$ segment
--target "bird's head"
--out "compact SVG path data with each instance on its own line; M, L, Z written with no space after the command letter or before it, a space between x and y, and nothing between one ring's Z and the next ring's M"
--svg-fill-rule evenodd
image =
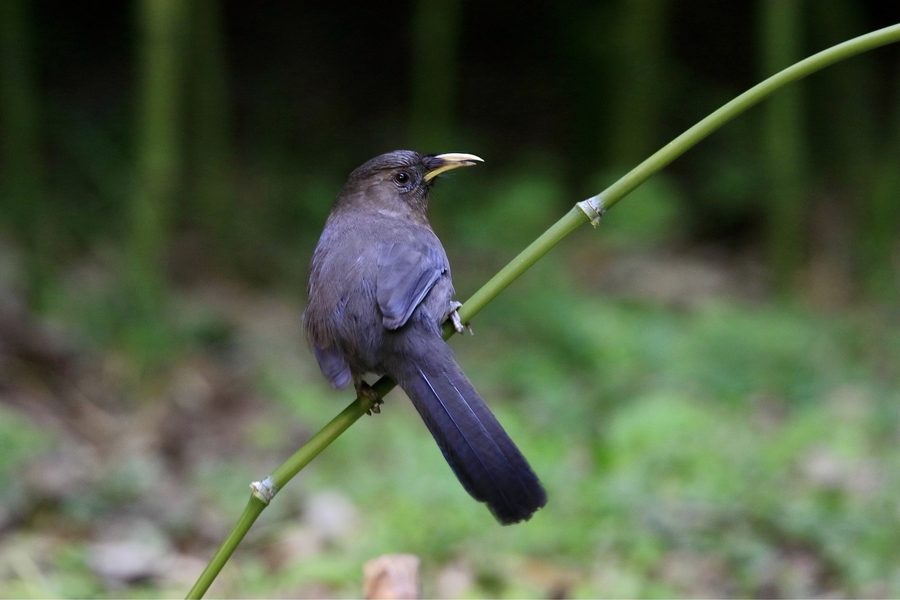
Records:
M434 155L405 150L397 150L373 158L352 172L337 199L335 207L359 209L370 208L409 212L424 217L429 194L437 176L452 169L474 165L484 160L472 154L454 153Z

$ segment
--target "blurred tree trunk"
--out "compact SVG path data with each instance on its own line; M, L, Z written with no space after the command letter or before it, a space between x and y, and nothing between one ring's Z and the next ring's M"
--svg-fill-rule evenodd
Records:
M612 97L610 137L606 143L611 154L608 159L612 168L632 168L658 148L665 86L663 81L664 65L667 49L667 16L668 0L619 0L615 25L612 33L613 43L614 81L608 90Z
M459 0L418 0L412 20L412 59L410 147L423 152L449 152L454 142L453 129L457 79L458 47L461 13Z
M762 131L763 168L766 175L768 258L776 286L782 293L787 291L794 285L803 260L807 186L804 111L803 82L796 82L781 90L764 104ZM760 19L758 31L762 73L766 77L796 62L801 56L801 42L803 38L800 0L759 0Z
M866 291L871 298L897 306L900 301L900 69L898 71L893 92L893 111L885 142L880 147L881 153L876 157L872 184L866 195L861 230L861 254Z
M877 78L871 53L864 53L849 60L840 62L826 69L813 81L821 91L812 101L822 105L821 118L828 125L822 128L824 134L830 136L822 146L833 150L834 155L821 157L827 173L837 172L842 179L859 190L870 179L876 136L876 129L871 85ZM860 7L855 0L830 0L826 2L815 2L810 5L812 15L810 36L816 48L829 47L866 32Z
M856 229L850 252L852 261L857 265L865 295L870 299L893 304L900 302L900 186L900 83L893 92L893 110L883 126L875 120L881 116L875 106L873 85L883 78L870 52L847 61L841 62L824 71L823 80L831 85L823 95L831 110L826 120L838 134L831 146L840 149L842 160L839 166L849 187L853 202L852 208ZM850 0L833 0L815 4L816 24L826 33L822 46L838 43L867 31L860 5Z
M810 132L817 180L823 181L825 194L818 194L811 218L816 238L812 240L810 263L811 282L814 294L831 304L846 304L856 292L856 265L860 264L860 238L868 228L863 219L865 199L870 196L876 164L877 133L873 89L877 77L872 53L865 53L850 60L837 63L809 81L811 118L822 125ZM814 48L826 48L866 32L862 9L855 0L832 0L810 4L810 42Z
M191 5L192 11L191 62L189 76L189 108L191 137L188 149L191 168L190 196L195 219L212 247L229 262L235 244L234 209L234 197L229 177L232 170L232 146L229 128L228 90L222 18L220 0L195 0Z
M136 180L130 208L130 227L128 243L129 263L130 300L141 322L158 321L163 305L165 284L164 259L170 231L170 215L178 185L181 165L180 139L183 36L188 3L177 0L138 0L137 16L139 33L137 94L136 165Z
M559 67L562 89L570 91L572 112L571 131L571 146L563 151L567 154L566 166L569 174L567 180L576 183L572 193L578 196L596 194L597 180L591 174L607 171L610 154L608 141L613 123L604 116L611 114L610 81L615 70L608 41L612 36L616 5L604 3L587 4L573 0L561 0L556 3L557 22L554 38L560 40L562 53Z
M30 3L26 0L3 0L0 4L0 126L2 130L2 193L4 200L0 205L13 232L23 246L26 293L32 306L38 309L42 304L50 269L49 245L51 240L47 215L38 116L38 101L35 78Z

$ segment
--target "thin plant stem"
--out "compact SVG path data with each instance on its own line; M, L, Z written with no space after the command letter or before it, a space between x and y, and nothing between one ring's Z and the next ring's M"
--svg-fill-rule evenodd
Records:
M267 504L253 495L245 508L236 525L206 567L197 581L188 593L186 598L202 598L246 534L254 522L265 508Z
M459 310L461 321L468 321L558 243L583 223L596 224L600 216L639 185L724 124L787 84L837 62L878 47L900 41L900 23L853 39L820 52L768 78L715 111L648 158L598 195L577 204L478 290ZM366 398L358 398L262 482L272 496L316 456L364 414L372 409L374 402ZM254 494L239 521L189 593L187 598L201 598L260 513L270 498L262 499L255 489L259 482L253 484ZM384 376L372 386L381 398L396 385ZM445 339L453 334L452 327L444 326Z

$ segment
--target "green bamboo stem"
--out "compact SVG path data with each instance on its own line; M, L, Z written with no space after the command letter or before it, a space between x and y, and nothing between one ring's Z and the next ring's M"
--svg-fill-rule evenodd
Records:
M460 0L416 0L412 11L411 40L413 62L411 66L410 135L411 147L422 148L441 148L451 145L459 58L460 25L462 12Z
M794 287L796 277L804 262L804 220L808 202L804 194L807 184L807 149L805 144L804 117L806 101L803 86L797 85L785 91L766 104L760 127L760 139L763 159L762 170L766 200L765 204L768 263L778 292L785 293ZM759 3L760 10L759 43L763 72L772 72L791 64L800 56L800 40L802 36L802 0L764 0Z
M53 233L49 228L45 179L41 153L41 140L38 85L36 72L33 3L22 0L8 0L0 3L0 132L0 187L4 197L18 200L2 207L12 233L18 236L24 251L23 262L26 290L29 303L36 308L41 308L46 299L47 286L51 272L51 256Z
M275 493L280 489L314 458L364 414L372 408L373 402L366 398L358 398L346 408L262 482L254 482L251 486L253 493L237 524L218 550L186 597L191 598L202 598L205 593L232 554ZM395 384L384 378L373 386L380 398L386 395Z
M188 593L186 598L202 598L223 567L255 521L268 504L253 496L233 529L206 567L197 581Z
M880 46L900 41L900 23L853 39L818 53L772 76L734 99L695 125L647 159L598 195L577 204L494 276L459 309L461 320L468 321L566 236L584 223L596 224L597 218L643 182L714 131L783 86L839 61ZM201 598L271 497L326 447L372 407L372 400L358 398L343 411L265 480L253 484L254 494L237 524L189 593L187 598ZM381 398L396 385L387 378L382 378L373 387ZM452 328L444 327L444 338L452 336Z
M128 262L126 281L130 305L137 315L138 326L158 331L165 290L165 279L163 275L163 260L170 235L172 210L181 170L180 133L182 61L184 36L183 25L188 3L177 0L140 0L136 5L140 30L135 159L136 181L129 204L129 224L126 252Z

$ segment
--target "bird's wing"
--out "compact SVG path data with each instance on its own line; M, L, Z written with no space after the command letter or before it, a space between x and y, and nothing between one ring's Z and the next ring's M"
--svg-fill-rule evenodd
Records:
M445 256L427 245L402 242L395 242L384 248L383 252L379 255L377 265L376 299L383 316L383 324L388 329L397 329L405 324L413 312L438 280L448 269Z

